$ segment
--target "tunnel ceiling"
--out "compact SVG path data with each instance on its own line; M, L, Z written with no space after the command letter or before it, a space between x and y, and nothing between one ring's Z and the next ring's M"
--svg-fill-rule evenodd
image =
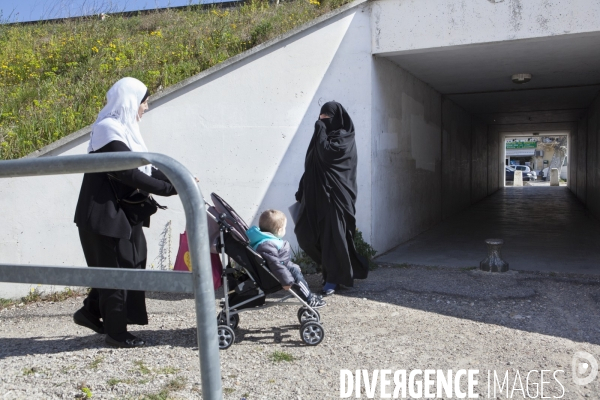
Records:
M501 124L557 122L576 121L589 106L600 90L600 33L579 35L565 35L534 39L420 50L388 56L394 62L431 86L465 109L488 123ZM529 83L519 85L512 83L511 76L516 73L530 73L533 77Z

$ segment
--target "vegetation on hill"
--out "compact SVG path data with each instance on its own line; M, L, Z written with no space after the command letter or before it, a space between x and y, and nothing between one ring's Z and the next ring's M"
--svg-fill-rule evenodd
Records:
M31 25L0 25L0 159L19 158L92 123L104 104L105 93L115 81L125 76L136 77L145 83L153 93L198 73L231 57L290 30L350 1L348 0L298 0L275 5L263 0L252 0L234 8L169 10L127 18L110 16L104 19L80 19L57 23L43 23Z

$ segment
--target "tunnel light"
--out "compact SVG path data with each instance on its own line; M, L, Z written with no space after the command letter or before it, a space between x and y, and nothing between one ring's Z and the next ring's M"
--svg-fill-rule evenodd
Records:
M516 84L523 84L528 82L531 80L532 76L531 74L523 73L519 73L521 74L516 74L512 75L512 82Z

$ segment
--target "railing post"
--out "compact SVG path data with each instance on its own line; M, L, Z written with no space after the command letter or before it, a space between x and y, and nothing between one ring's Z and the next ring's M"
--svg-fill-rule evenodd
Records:
M195 298L197 329L202 388L202 395L205 400L222 400L222 390L215 304L207 225L206 208L199 188L190 172L180 163L162 154L148 153L119 152L85 155L49 157L6 161L0 161L0 177L15 177L115 171L136 168L143 165L152 164L160 168L170 180L180 196L185 213L192 268L192 279ZM29 268L27 274L0 276L0 281L4 278L19 282L28 282L34 279ZM119 271L95 271L85 276L93 275L98 277L106 272L110 278L110 285L118 281L113 275ZM89 279L70 277L69 282L89 282ZM35 267L46 269L50 272L59 270L64 267ZM120 282L124 289L129 285L125 282ZM176 290L186 290L184 284ZM114 288L120 289L118 282ZM83 275L84 269L78 268ZM18 267L10 265L1 267Z

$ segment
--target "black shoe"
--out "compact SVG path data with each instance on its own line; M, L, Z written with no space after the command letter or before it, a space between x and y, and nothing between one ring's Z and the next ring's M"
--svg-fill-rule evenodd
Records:
M335 289L329 289L327 290L323 289L321 293L323 297L329 296L334 294L335 293Z
M308 303L310 307L314 309L324 307L326 304L326 302L319 297L315 295L313 295L311 301Z
M121 348L131 348L142 347L145 345L145 341L142 339L130 334L128 334L129 337L121 341L117 340L113 338L107 334L105 338L106 344L116 347Z
M88 328L100 334L104 334L104 330L103 323L97 318L91 317L80 308L73 316L73 320L75 324Z

